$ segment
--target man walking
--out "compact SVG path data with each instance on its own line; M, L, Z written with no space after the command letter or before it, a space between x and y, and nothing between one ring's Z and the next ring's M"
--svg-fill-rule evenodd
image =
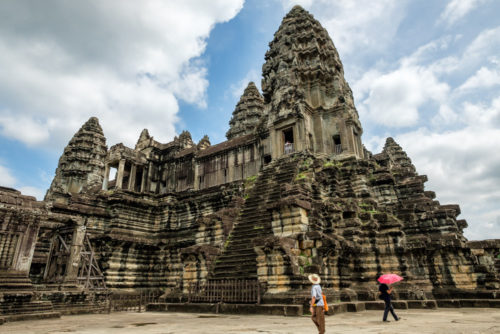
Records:
M395 320L398 321L399 319L395 313L391 301L391 296L392 288L389 288L387 284L383 283L379 285L379 288L380 298L384 300L385 304L385 307L383 317L383 321L385 322L389 321L387 320L388 312L390 311Z
M324 301L323 303L322 290L320 285L321 279L317 274L312 274L307 277L313 285L311 291L310 311L312 315L312 320L316 326L319 334L324 334L325 332Z

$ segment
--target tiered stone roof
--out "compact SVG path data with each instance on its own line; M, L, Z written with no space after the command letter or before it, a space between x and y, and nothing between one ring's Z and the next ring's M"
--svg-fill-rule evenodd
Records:
M314 17L300 6L295 6L285 17L275 35L265 56L266 61L262 71L262 85L263 95L266 103L271 102L273 106L272 110L279 112L285 109L290 110L297 107L294 101L305 100L313 107L322 106L328 108L338 104L348 104L355 112L351 90L344 78L343 67L336 49L328 33Z
M260 119L263 114L264 105L262 96L253 82L250 82L241 97L232 115L230 122L230 128L226 134L227 139L230 140L236 137L242 136L253 132Z
M101 187L104 175L104 163L107 152L106 140L98 120L96 117L91 117L76 133L65 148L64 152L59 161L55 177L45 197L46 200L53 200L54 193L65 193L70 192L77 193L81 192L83 188L90 189L96 187ZM71 184L76 185L71 189Z

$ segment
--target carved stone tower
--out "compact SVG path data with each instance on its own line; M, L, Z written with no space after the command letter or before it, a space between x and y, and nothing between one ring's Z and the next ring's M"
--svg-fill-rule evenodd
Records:
M285 153L285 144L293 151L309 150L317 153L334 154L350 154L363 158L363 151L361 140L362 129L354 104L351 90L344 78L343 67L336 49L327 32L312 15L299 6L295 6L284 18L265 56L266 61L263 67L262 89L269 117L268 124L270 131L273 158L281 156Z
M101 127L96 117L91 117L78 131L73 137L65 148L64 152L59 161L55 176L45 198L48 201L64 200L69 194L79 193L94 189L99 192L103 181L105 161L107 152L106 140Z
M230 140L236 137L252 133L259 121L263 113L264 105L262 96L253 82L250 82L244 92L234 110L232 118L230 121L230 128L226 134L227 139Z

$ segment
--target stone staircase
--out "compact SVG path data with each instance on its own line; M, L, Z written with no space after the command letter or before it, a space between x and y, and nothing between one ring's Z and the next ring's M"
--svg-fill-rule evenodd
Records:
M49 301L33 300L34 294L32 285L25 273L8 272L0 273L0 324L7 321L12 321L34 319L50 318L59 317L60 313L54 310L52 303Z
M13 271L0 271L0 291L6 293L4 292L18 291L31 290L33 286L31 282L26 273Z
M280 199L281 195L280 185L291 182L296 175L298 162L300 160L296 154L292 154L276 160L262 170L257 177L254 187L246 200L240 216L232 232L229 237L227 245L222 254L216 261L215 269L210 279L257 279L257 269L256 254L254 250L252 240L257 237L261 237L273 235L271 223L272 219L271 213L267 209L268 205Z
M108 312L108 305L107 300L108 296L108 292L104 290L99 292L84 292L76 290L60 291L52 291L48 290L41 292L44 298L44 299L51 302L55 311L59 312L61 315L103 313Z

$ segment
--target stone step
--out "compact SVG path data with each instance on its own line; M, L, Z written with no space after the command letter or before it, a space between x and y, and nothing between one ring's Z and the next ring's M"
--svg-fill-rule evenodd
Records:
M252 272L248 272L236 273L232 270L230 271L221 271L217 273L213 276L210 278L217 279L233 279L246 280L250 280L257 279L257 274Z
M271 228L271 222L272 220L271 215L267 215L269 216L264 216L255 218L251 217L246 217L242 216L240 221L237 226L237 229L235 225L233 232L247 231L248 230L257 229L261 227L267 227Z
M58 312L42 312L38 313L26 314L4 315L6 316L0 315L0 324L3 322L18 321L31 320L35 320L53 318L60 318L61 314Z
M253 250L252 239L272 234L271 221L272 217L266 208L268 204L280 199L281 193L280 184L292 181L297 169L297 162L292 160L290 156L276 161L271 165L264 168L259 174L253 189L248 199L246 200L240 216L231 234L231 240L224 252L216 261L216 265L214 271L214 276L218 278L241 278L256 277L256 255Z
M154 304L149 304L145 307L147 311L162 312L184 312L207 313L236 314L260 314L269 315L292 316L301 316L303 313L303 305L295 305L279 304L275 305L271 304L227 304L191 303L156 303Z
M65 305L56 306L55 305L54 310L59 312L63 315L88 314L91 313L100 313L107 312L107 309L108 310L106 305L69 305L65 304Z
M245 256L231 255L226 256L223 258L221 257L216 260L217 266L220 267L224 265L230 264L239 265L244 265L250 263L255 264L256 259L257 255L255 253L252 255L249 254Z
M228 259L217 262L218 268L222 270L224 268L234 268L238 270L246 270L246 269L256 265L256 262L255 257L252 259L248 259L244 261L242 261L239 259Z
M257 264L255 260L251 261L246 261L244 262L236 260L226 260L218 263L218 266L219 270L228 269L232 268L239 272L242 271L247 271L254 268Z
M267 234L272 233L272 229L260 228L255 228L253 227L251 228L235 232L231 234L232 236L232 241L240 240L249 241L256 237L262 236L262 234Z
M220 256L218 259L233 258L244 258L248 256L255 256L256 254L252 246L247 248L242 248L238 250L234 250L236 251L231 253L226 253Z

